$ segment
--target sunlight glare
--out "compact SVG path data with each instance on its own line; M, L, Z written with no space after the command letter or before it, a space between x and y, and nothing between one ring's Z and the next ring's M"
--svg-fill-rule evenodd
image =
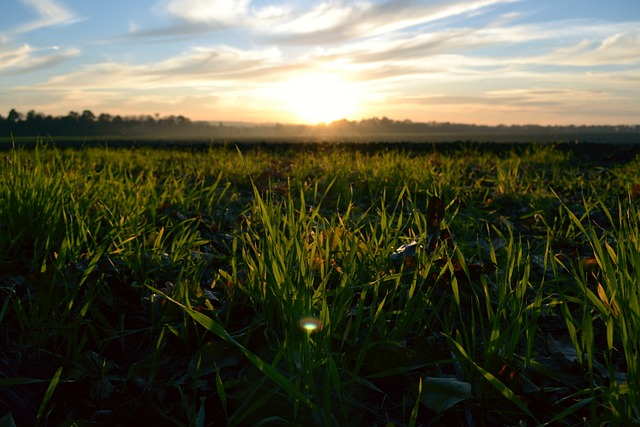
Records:
M349 84L335 74L312 74L286 82L281 89L281 95L291 112L308 124L327 123L349 117L358 111L357 96L354 86Z

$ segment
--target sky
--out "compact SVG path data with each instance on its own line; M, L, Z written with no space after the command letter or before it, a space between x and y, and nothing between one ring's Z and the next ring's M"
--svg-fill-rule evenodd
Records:
M356 0L279 0L3 0L0 18L0 115L6 117L11 107L24 113L30 110L55 115L84 110L115 115L183 115L193 120L234 121L269 123L311 123L386 117L396 120L452 122L495 125L528 124L553 125L640 124L640 0Z

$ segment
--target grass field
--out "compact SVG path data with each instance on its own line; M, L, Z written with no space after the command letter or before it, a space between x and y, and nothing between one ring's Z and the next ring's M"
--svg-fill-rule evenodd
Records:
M464 144L412 151L398 147L303 146L298 148L122 149L107 148L7 150L0 160L0 425L285 425L318 426L387 425L631 425L640 423L640 216L640 157L636 151L599 151L580 146L524 145L485 149L482 145Z

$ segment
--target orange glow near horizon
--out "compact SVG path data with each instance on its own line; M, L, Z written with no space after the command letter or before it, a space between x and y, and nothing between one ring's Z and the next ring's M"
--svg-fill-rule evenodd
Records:
M294 117L298 118L308 124L328 123L337 120L350 117L358 112L358 95L354 85L351 85L335 74L321 73L319 74L311 74L294 79L284 83L280 88L279 98L285 103L286 107Z

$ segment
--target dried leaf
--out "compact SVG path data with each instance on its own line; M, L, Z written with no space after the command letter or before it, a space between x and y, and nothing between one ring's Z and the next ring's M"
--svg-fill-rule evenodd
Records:
M598 267L598 263L596 258L594 257L582 257L580 261L582 269L587 272L591 271L597 268Z
M434 252L441 237L441 226L444 216L444 204L440 198L433 196L429 202L426 220L427 220L427 232L428 252ZM450 233L447 232L447 235L450 239Z
M620 313L620 309L615 299L609 300L603 287L600 282L598 283L597 290L598 295L601 301L602 301L606 308L610 310L614 317L618 317Z
M608 253L614 265L618 265L618 257L614 249L610 246L608 242L605 242L605 246Z

